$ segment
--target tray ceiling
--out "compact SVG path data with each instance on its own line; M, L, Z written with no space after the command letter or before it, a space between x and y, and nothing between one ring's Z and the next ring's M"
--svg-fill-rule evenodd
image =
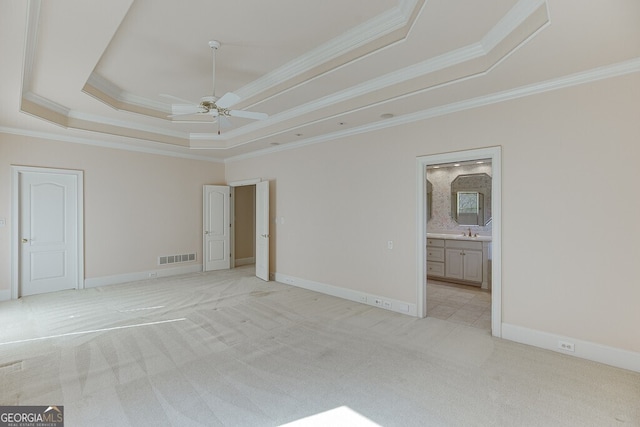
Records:
M221 160L239 158L397 123L401 120L444 113L451 106L500 94L558 77L549 70L549 58L535 56L552 50L553 42L545 33L553 33L550 17L553 10L545 0L496 0L488 3L459 0L369 0L306 2L291 0L224 2L205 0L178 2L171 0L112 0L108 2L69 0L46 1L2 2L2 49L15 66L3 68L3 80L17 90L2 101L1 127L21 127L78 138L97 138L120 147L146 147L169 153ZM233 108L268 113L269 119L257 121L232 117L232 126L220 130L208 115L167 117L188 109L187 103L161 96L166 94L198 104L203 96L211 96L213 90L210 39L222 42L216 54L216 96L232 91L242 98ZM632 68L639 53L637 43L632 48L617 46L603 55L589 57L578 48L572 62L557 56L558 65L566 74L630 59ZM620 27L610 37L637 36L636 26ZM616 12L621 16L639 10L628 1L627 9ZM568 17L568 9L557 8L560 19Z

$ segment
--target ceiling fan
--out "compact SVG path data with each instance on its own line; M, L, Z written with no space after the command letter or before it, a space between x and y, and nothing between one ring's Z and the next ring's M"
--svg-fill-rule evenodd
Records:
M218 134L220 134L220 127L230 127L231 123L228 117L237 117L255 120L263 120L269 118L266 113L229 109L241 100L239 96L231 92L227 92L221 97L215 96L216 51L221 45L219 41L213 40L208 43L212 49L213 67L213 95L209 95L202 97L199 104L170 95L166 94L160 94L160 96L189 104L193 110L184 113L174 114L167 116L170 118L193 115L208 115L213 116L218 123Z

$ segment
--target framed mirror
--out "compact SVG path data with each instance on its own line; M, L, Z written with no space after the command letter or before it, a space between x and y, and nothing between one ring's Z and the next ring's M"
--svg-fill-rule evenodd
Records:
M451 182L451 217L460 225L472 225L483 226L488 224L491 219L491 177L485 173L472 174L459 175Z

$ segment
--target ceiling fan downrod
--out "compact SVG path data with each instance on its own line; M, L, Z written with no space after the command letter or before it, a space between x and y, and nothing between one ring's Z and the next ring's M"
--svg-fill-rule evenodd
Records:
M212 76L212 90L213 88L212 94L215 101L215 93L216 93L215 89L216 75L215 77L216 69L216 53L217 49L221 46L220 42L216 40L212 40L208 43L210 47L211 49L212 47L212 63L213 67Z

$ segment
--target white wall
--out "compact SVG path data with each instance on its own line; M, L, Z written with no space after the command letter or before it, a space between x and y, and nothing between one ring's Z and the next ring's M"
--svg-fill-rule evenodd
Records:
M11 165L21 165L84 170L85 275L88 280L107 277L189 265L189 263L171 265L163 267L157 265L157 256L191 253L197 252L198 260L191 265L201 263L202 249L202 185L224 183L224 164L110 149L10 135L0 133L0 218L7 218L7 225L0 229L0 294L10 289L11 233Z
M439 117L422 122L226 164L227 181L260 177L273 180L272 217L285 217L285 224L272 225L272 249L278 248L271 269L282 274L410 302L416 301L416 188L415 165L417 156L502 145L502 209L503 323L640 353L640 322L637 243L640 239L639 203L636 195L640 181L640 121L640 74L624 76ZM387 250L387 240L394 240L394 250Z
M196 251L201 254L201 187L205 183L242 180L260 177L273 180L271 193L272 217L286 218L284 224L272 225L273 272L414 303L416 299L416 156L502 145L502 296L503 322L519 327L568 337L640 353L637 262L639 234L637 186L640 181L640 123L640 77L637 73L427 120L422 122L227 164L226 168L218 164L0 134L0 218L7 218L7 226L0 229L0 293L9 291L11 210L10 164L85 170L85 254L87 279L155 269L157 255ZM387 240L394 240L394 250L387 250Z

